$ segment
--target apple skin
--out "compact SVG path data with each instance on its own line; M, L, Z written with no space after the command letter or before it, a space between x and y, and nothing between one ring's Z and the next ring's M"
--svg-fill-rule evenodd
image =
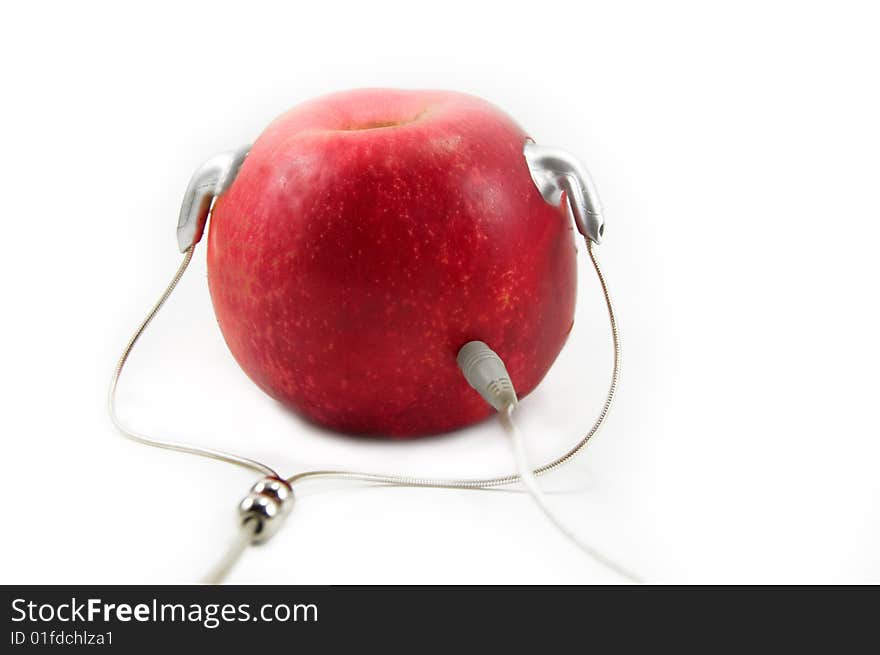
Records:
M553 363L572 328L576 293L576 254L572 223L564 209L547 205L532 181L522 151L528 136L508 116L482 99L454 92L365 89L332 94L297 106L273 121L253 146L231 187L214 204L208 239L208 279L215 312L227 345L244 371L269 395L316 423L341 432L403 438L448 431L482 420L494 411L466 382L455 363L458 349L469 340L483 340L502 357L521 398L535 388Z

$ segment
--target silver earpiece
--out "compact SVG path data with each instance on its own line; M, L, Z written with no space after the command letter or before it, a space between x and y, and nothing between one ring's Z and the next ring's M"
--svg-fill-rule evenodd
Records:
M200 166L193 175L185 192L180 212L177 230L178 245L181 252L186 252L190 247L199 242L203 234L213 200L227 189L235 178L242 163L250 150L250 144L235 150L219 154L209 159Z
M571 154L561 149L544 146L528 141L525 145L523 151L532 179L545 201L554 206L559 206L564 191L567 198L570 210L580 233L596 244L600 244L604 235L605 225L598 193L585 166Z
M598 193L586 167L571 154L561 149L545 146L529 141L524 146L523 153L533 181L546 202L555 206L559 205L565 191L571 213L580 232L598 245L603 239L605 225ZM235 150L219 154L209 159L200 166L192 176L184 195L177 227L177 238L180 251L184 252L201 239L214 199L225 191L232 183L250 149L250 144Z

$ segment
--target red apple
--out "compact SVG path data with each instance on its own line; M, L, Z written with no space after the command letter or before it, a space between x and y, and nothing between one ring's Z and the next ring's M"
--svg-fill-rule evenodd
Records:
M572 223L563 209L546 204L532 180L522 152L528 135L499 109L473 96L439 91L359 90L331 95L302 104L277 118L254 144L230 189L215 202L209 234L208 278L215 311L226 342L241 367L265 392L318 424L349 433L406 437L452 430L483 419L494 410L466 383L456 365L456 352L469 340L483 340L503 358L521 397L531 391L549 370L572 327L577 282Z

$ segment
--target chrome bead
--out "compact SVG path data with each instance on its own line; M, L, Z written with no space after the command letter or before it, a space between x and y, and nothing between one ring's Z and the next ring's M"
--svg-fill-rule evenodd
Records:
M250 521L257 521L252 541L258 543L265 541L277 532L285 517L292 507L294 498L292 489L287 482L278 478L266 477L255 484L248 495L240 502L239 507L240 520L243 526Z
M293 491L289 484L285 481L278 478L267 477L257 482L251 489L251 494L265 495L273 498L281 505L283 512L289 512L292 506L293 500Z

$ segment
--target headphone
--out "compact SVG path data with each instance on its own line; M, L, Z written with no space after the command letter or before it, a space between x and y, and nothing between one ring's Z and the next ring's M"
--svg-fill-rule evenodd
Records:
M518 401L515 388L501 357L483 341L469 341L460 347L456 360L461 373L473 389L497 411L501 423L511 440L517 464L517 472L493 478L456 479L433 478L348 471L308 471L285 477L266 464L241 455L160 439L131 430L117 417L116 394L123 370L135 345L173 291L190 263L196 246L202 238L215 203L233 184L251 149L250 144L211 157L194 171L184 194L177 225L177 241L183 260L169 284L127 343L112 375L108 400L109 412L113 423L124 436L142 444L215 459L247 468L262 476L239 505L239 529L226 554L211 570L203 581L217 583L223 580L247 546L265 541L278 531L294 504L294 488L305 481L330 478L404 486L482 489L521 482L546 515L562 532L591 556L629 580L638 581L636 576L582 541L551 511L536 481L536 477L555 469L575 457L603 425L613 400L619 379L621 350L616 318L607 285L594 250L604 239L605 223L597 191L586 167L571 153L557 148L544 146L527 139L521 152L535 187L547 204L554 207L565 206L569 217L585 240L586 248L601 286L609 319L614 351L614 361L608 393L598 416L583 438L555 459L535 468L528 463L524 443L513 417Z

